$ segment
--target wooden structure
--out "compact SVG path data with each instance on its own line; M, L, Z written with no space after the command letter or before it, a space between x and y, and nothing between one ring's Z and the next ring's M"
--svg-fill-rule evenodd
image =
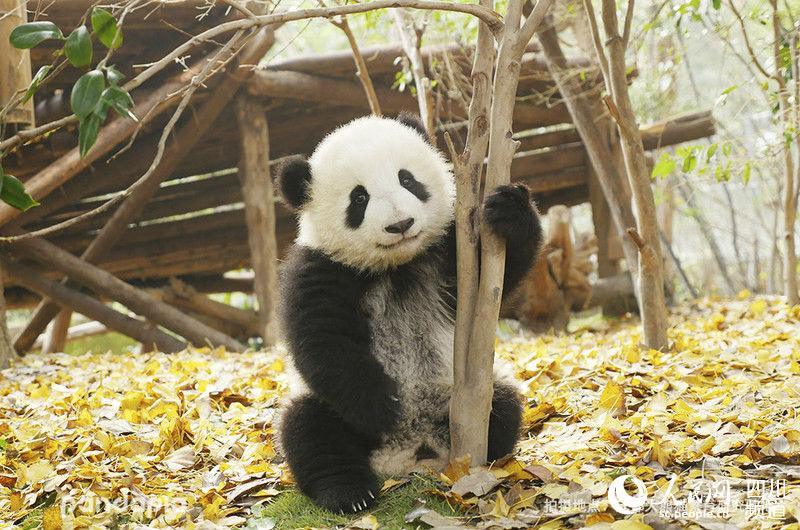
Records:
M165 155L147 182L111 209L41 240L13 244L3 262L6 303L11 308L38 304L31 322L14 340L18 351L28 350L59 311L66 308L54 333L64 335L72 309L140 340L169 349L183 348L184 342L158 329L163 326L192 343L210 342L240 349L244 339L260 334L267 343L275 340L274 297L278 260L294 234L294 216L275 201L268 168L287 155L310 152L321 139L340 124L369 112L369 105L356 76L353 55L348 51L276 60L255 68L274 41L273 29L265 28L220 72L199 89L167 145ZM162 130L176 104L175 91L189 81L218 48L209 42L184 70L176 66L134 90L135 113L146 120L143 126L116 117L102 129L97 143L84 160L76 156L77 130L69 126L11 152L4 160L5 171L22 179L42 205L22 214L0 204L0 232L11 234L43 228L87 212L124 191L149 169ZM587 154L535 45L524 57L513 124L521 144L512 166L512 179L529 184L543 212L555 204L574 205L590 201L597 212L607 210L601 195L594 193ZM198 30L241 15L236 11L214 6L202 20L183 3L176 7L161 3L155 14L131 14L125 25L125 44L114 57L119 68L131 78L139 65L158 59ZM431 77L437 79L437 135L448 129L457 144L464 138L470 52L453 45L421 49ZM384 114L418 109L415 97L391 88L403 52L400 44L361 50ZM643 133L646 150L713 135L714 123L709 113L700 113L648 126ZM79 72L68 68L36 96L36 123L41 124L68 114L69 89ZM91 3L84 0L65 0L52 3L43 14L68 32ZM210 301L203 293L231 291L255 292L260 310L257 314ZM590 91L597 88L597 72L582 58L569 61ZM34 71L47 62L53 51L41 46L30 55ZM138 321L96 301L115 300L146 320ZM252 267L254 274L229 275L229 271Z

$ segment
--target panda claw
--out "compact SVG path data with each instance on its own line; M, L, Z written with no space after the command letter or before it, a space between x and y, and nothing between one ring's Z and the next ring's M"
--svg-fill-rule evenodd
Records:
M368 491L369 496L373 499L375 499L375 497L372 491Z
M353 512L357 512L358 511L354 502L353 504L352 502L351 507Z
M400 398L394 395L393 395L389 398L396 402L399 402L400 400Z

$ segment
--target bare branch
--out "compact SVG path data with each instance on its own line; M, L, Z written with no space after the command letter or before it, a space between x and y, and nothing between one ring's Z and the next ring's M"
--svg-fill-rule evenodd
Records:
M629 44L631 29L633 18L634 12L635 0L628 0L625 19L624 24L624 30L622 38L624 47L627 49Z
M359 79L365 92L370 108L372 114L378 116L382 115L380 104L371 78L369 74L367 66L346 16L337 18L332 18L331 23L342 31L345 35L352 51L354 60L356 67L356 75ZM323 0L318 0L319 5L323 7L327 7Z
M401 43L405 54L410 61L412 73L415 83L420 116L431 138L435 138L435 120L432 106L433 102L430 80L427 76L423 59L420 52L421 38L421 32L415 31L413 17L406 11L402 9L393 10L396 25L401 38Z
M600 38L600 34L594 9L591 0L582 0L584 10L585 10L590 27L590 31L592 36L597 58L604 79L607 85L608 84L609 74L608 75L609 69L608 61Z
M741 33L743 37L746 47L753 63L760 72L766 77L775 80L782 89L784 86L784 81L782 77L776 73L772 74L768 72L759 60L754 50L748 35L742 15L736 7L734 0L728 0L729 6L736 18L741 29Z
M502 18L494 11L479 5L457 3L433 0L374 0L370 2L331 7L306 9L274 14L262 15L251 18L227 22L213 27L191 38L157 61L123 86L126 91L130 91L139 86L181 57L189 53L195 46L231 32L313 18L326 18L367 12L382 9L410 8L426 10L438 10L468 14L474 16L484 22L494 35L502 29ZM0 152L4 152L9 148L15 146L24 141L77 121L74 115L14 136L0 143Z

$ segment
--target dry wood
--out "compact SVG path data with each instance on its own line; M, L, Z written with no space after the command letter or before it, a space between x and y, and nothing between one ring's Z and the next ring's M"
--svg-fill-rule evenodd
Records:
M619 316L637 311L637 302L634 285L630 275L627 271L622 273L604 278L599 279L592 284L592 290L591 297L587 305L590 307L601 307L605 316Z
M271 29L267 28L242 50L236 64L232 65L227 77L204 103L194 122L183 125L176 135L176 139L165 151L160 163L150 174L120 205L109 220L83 254L81 258L89 263L94 263L112 247L127 230L129 223L136 219L166 177L172 173L180 160L189 153L200 138L211 126L216 118L227 105L238 89L248 78L253 69L245 66L255 64L264 55L274 42L274 35ZM58 313L58 307L44 299L21 334L15 338L15 347L18 352L26 351L51 319Z
M94 321L79 323L69 328L67 338L67 342L80 339L109 333L111 330L102 323ZM42 336L33 344L33 350L42 348L44 341Z
M464 410L471 410L471 414L461 416L455 420L463 434L459 439L460 446L451 446L451 457L471 454L474 463L480 464L486 461L489 418L491 410L495 331L500 309L505 261L505 241L499 237L484 223L480 223L480 272L464 380L464 387L472 391L464 398ZM527 45L552 4L554 0L539 0L520 28L523 1L511 0L508 5L500 41L492 90L492 101L490 115L488 157L485 188L489 194L498 186L510 182L512 162L517 145L513 139L513 123L521 59Z
M173 308L154 299L146 293L117 278L111 274L80 259L44 240L34 239L20 242L15 245L15 250L47 266L55 268L76 282L92 290L98 294L119 302L138 314L183 336L194 344L199 346L209 342L216 345L222 345L233 351L241 351L245 348L236 340L211 328Z
M612 218L618 234L623 234L628 227L635 226L635 219L630 204L630 194L624 184L625 176L619 173L616 168L606 132L610 127L608 118L599 111L597 97L586 93L574 77L567 76L567 65L554 28L549 24L539 32L539 38L549 69L561 92L586 149L606 200L609 206ZM634 271L638 263L638 252L632 241L627 237L622 239L623 248L629 268Z
M11 337L7 326L6 315L6 303L4 295L4 287L2 266L0 266L0 370L7 368L12 360L16 357L16 353L13 348Z
M18 101L31 82L31 66L29 50L16 49L9 41L9 37L13 28L27 21L26 2L19 0L0 0L0 80L0 110L13 100ZM35 125L33 97L26 103L17 104L5 114L0 113L0 123L13 124L24 127Z
M619 130L627 175L633 197L637 223L636 228L628 227L628 233L634 240L639 251L638 288L644 345L653 349L662 350L668 347L667 330L668 322L664 295L663 262L654 201L642 139L628 91L625 57L626 44L619 31L615 0L602 0L602 16L605 34L604 49L596 49L598 56L606 53L607 67L604 77L612 97L606 101ZM587 11L593 9L589 1L585 0L584 5ZM591 31L597 32L596 25ZM627 0L631 5L635 0Z
M108 307L101 302L89 296L55 281L47 279L40 273L28 267L0 258L3 265L16 282L28 289L55 301L62 306L76 311L103 324L112 329L143 343L158 345L160 350L166 352L174 352L182 350L186 347L184 343L170 335L156 328L151 328L144 323Z
M424 61L421 52L421 39L422 31L417 29L413 16L407 11L403 9L395 9L393 13L396 25L400 35L402 47L409 62L416 89L419 114L430 138L435 138L435 111L431 84L427 74Z
M218 321L229 323L239 330L241 335L248 337L259 336L263 331L258 316L255 312L241 309L213 300L198 292L190 285L176 278L171 278L168 286L159 289L160 297L163 301L180 308L193 314L206 316Z
M42 353L46 353L63 352L67 341L67 337L73 313L69 310L62 310L50 324L46 330L42 344Z
M361 108L366 107L363 91L358 89L358 84L351 81L329 78L298 72L289 71L257 70L248 85L248 91L253 95L278 98L285 98L318 103L328 103L335 102L339 105L346 105ZM407 94L383 88L375 89L375 96L382 110L392 113L396 113L402 110L411 110L415 108L414 100Z
M693 191L688 181L685 181L676 187L685 202L689 210L689 215L694 219L698 226L700 232L708 244L718 268L728 294L734 294L736 290L735 286L728 272L728 268L727 264L709 223L696 203L694 199Z
M245 207L248 241L251 253L250 263L255 275L255 288L261 327L259 335L263 338L265 345L272 345L277 339L277 326L275 312L277 297L277 276L278 252L276 238L276 219L274 193L269 166L269 138L267 117L263 107L249 96L241 96L237 101L238 124L241 132L241 155L238 172L241 184Z
M471 72L472 94L468 111L469 123L464 151L460 155L456 154L451 142L448 142L453 163L457 194L455 215L457 255L457 306L454 337L453 370L453 393L450 404L450 417L451 461L470 452L476 434L469 423L471 400L467 377L470 354L470 336L474 321L475 305L479 283L479 257L478 236L475 218L480 198L479 191L483 166L489 140L489 123L492 98L492 79L495 53L493 38L485 24L479 24L476 48ZM484 7L493 8L493 0L480 0Z

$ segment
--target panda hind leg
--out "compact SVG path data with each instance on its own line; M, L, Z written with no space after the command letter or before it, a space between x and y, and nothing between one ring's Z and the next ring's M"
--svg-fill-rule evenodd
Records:
M495 382L489 424L488 451L487 457L490 462L513 452L519 438L522 420L522 399L518 391L512 386L506 383Z
M280 435L282 448L288 464L295 478L298 488L318 505L333 512L357 512L370 506L374 503L379 490L378 478L370 466L369 455L379 442L356 431L328 406L313 396L306 396L291 403L283 418Z

